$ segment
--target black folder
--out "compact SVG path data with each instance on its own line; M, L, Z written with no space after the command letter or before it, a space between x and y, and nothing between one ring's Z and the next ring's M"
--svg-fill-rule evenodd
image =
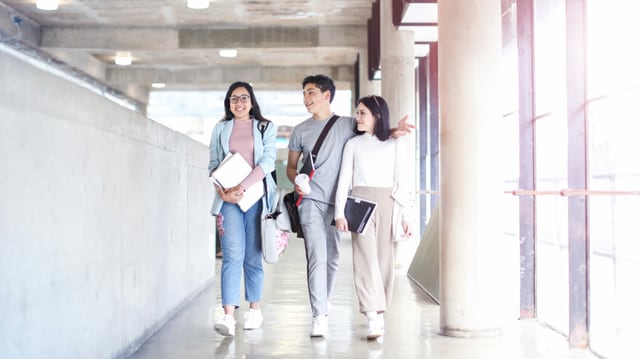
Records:
M348 223L348 230L354 233L363 234L366 229L376 208L377 204L374 202L355 197L349 196L345 206L345 217Z

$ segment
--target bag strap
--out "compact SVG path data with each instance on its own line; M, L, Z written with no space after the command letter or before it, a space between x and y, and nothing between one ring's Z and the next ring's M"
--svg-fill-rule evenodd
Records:
M331 128L340 117L340 116L334 114L329 120L327 124L323 128L310 154L314 162L320 149L320 148L326 137L328 133ZM294 192L294 196L296 197L296 206L300 204L301 198L298 194Z
M321 146L329 131L333 125L339 118L340 116L336 115L333 115L329 121L324 127L313 148L311 153L312 153L314 160L317 155Z
M270 122L265 120L261 120L258 125L258 128L261 134L261 138L264 139L264 134L269 125ZM271 173L275 183L277 184L277 174L275 168Z

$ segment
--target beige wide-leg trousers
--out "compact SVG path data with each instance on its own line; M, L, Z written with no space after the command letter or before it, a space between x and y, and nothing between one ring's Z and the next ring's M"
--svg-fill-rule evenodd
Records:
M391 301L394 281L394 249L392 235L392 218L393 200L391 196L392 188L366 187L355 187L352 191L352 196L369 200L377 203L375 213L364 233L360 235L352 233L354 283L359 302L360 312L384 312Z

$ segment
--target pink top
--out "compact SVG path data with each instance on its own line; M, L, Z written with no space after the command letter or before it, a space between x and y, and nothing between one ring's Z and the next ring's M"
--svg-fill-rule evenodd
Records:
M250 174L240 183L245 189L262 180L265 174L260 166L256 166L254 162L254 153L253 120L234 120L233 128L231 134L229 142L229 149L231 153L240 153L242 156L253 168Z

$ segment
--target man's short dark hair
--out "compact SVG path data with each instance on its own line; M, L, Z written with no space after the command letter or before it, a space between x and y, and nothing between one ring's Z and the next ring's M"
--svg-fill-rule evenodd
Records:
M315 84L317 88L318 88L323 92L330 91L330 102L332 102L334 98L336 89L335 90L335 85L332 79L328 76L320 74L312 75L305 77L302 83L303 90L306 85L310 83Z

